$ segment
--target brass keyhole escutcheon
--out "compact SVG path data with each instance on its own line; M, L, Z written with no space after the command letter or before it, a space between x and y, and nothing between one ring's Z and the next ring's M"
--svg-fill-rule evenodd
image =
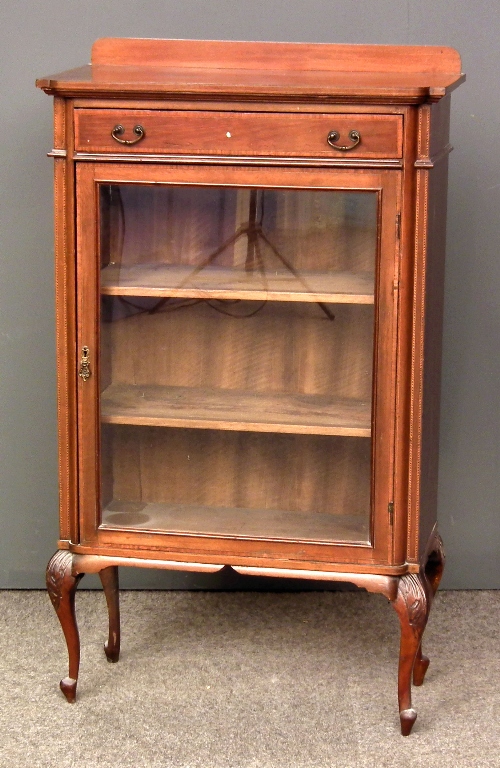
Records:
M85 382L90 378L91 374L90 364L89 349L87 346L82 346L82 353L80 362L79 377Z

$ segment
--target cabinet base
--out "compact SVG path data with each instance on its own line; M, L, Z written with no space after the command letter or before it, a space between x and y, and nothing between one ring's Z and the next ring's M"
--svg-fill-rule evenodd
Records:
M272 568L233 566L241 574L283 577L298 577L311 579L350 582L371 592L383 594L393 605L399 617L401 630L398 681L399 709L402 735L409 735L417 716L411 701L411 684L422 685L430 660L422 654L422 637L426 626L431 604L440 582L444 566L444 554L442 540L435 529L430 539L426 555L418 573L407 573L401 576L318 571L301 571ZM99 573L108 606L109 622L109 634L104 649L107 661L118 662L120 650L120 629L118 565L171 568L177 570L216 572L222 569L223 565L215 564L183 563L166 561L152 561L95 555L78 555L64 549L56 552L49 562L47 569L47 589L63 630L67 645L69 658L69 674L60 682L60 687L68 702L75 702L80 658L80 643L75 611L75 594L79 582L85 573Z

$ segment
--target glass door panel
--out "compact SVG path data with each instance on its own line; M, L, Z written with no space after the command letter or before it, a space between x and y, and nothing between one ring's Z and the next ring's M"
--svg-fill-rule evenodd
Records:
M106 527L207 534L255 538L369 543L370 535L370 440L333 436L265 433L203 429L185 429L105 424L102 432L103 448L107 448L110 464L103 480L103 523Z
M363 192L343 192L134 185L101 185L101 254L103 270L101 280L102 294L159 297L205 297L207 292L221 298L280 299L289 292L295 301L339 300L355 303L373 303L375 256L377 237L377 195Z
M134 184L101 184L100 189L100 318L101 524L107 528L306 541L369 543L371 539L372 429L372 380L374 337L374 291L378 244L379 192L252 189Z

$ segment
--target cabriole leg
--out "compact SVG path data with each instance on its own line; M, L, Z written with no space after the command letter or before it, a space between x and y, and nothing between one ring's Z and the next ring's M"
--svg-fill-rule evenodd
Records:
M433 539L428 559L424 569L424 572L429 588L431 599L433 599L436 593L440 583L444 569L445 561L443 542L439 534L436 532ZM429 658L422 653L422 644L420 644L416 658L413 673L413 681L414 685L419 686L423 683L429 664Z
M422 685L430 662L429 658L423 654L422 649L422 643L420 643L416 656L414 664L413 673L413 683L416 687Z
M416 711L412 708L411 693L412 674L416 657L428 618L429 606L425 577L420 574L410 573L399 578L397 596L393 604L398 614L401 628L401 635L398 680L398 695L401 727L401 731L404 736L409 735L417 716Z
M73 556L68 550L58 550L47 564L46 579L48 593L60 622L66 641L69 659L69 669L68 676L60 681L60 687L68 702L72 703L75 701L80 659L80 643L75 611L75 595L78 584L84 574L73 575Z
M118 566L110 566L101 570L99 574L105 595L108 609L109 621L109 631L108 640L104 645L104 650L108 661L113 663L119 661L120 647L120 623L119 600L119 591L118 570Z

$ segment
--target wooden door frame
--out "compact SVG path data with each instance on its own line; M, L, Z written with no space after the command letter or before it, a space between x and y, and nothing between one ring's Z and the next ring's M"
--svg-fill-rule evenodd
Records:
M312 567L317 563L342 564L389 565L393 563L393 518L389 505L394 503L394 484L398 281L400 266L400 249L398 218L400 214L402 175L401 171L377 169L338 169L203 165L149 165L81 162L77 164L77 347L79 354L84 345L89 347L92 375L87 381L78 380L78 429L80 550L102 553L137 547L152 552L167 554L170 560L192 558L194 554L204 552L211 562L239 562L249 564L271 563L279 555ZM296 544L292 542L266 542L264 558L258 556L263 550L261 541L185 536L175 534L127 532L98 529L100 515L99 418L99 292L97 259L99 210L98 185L112 183L250 187L292 189L318 189L348 191L370 191L379 193L379 255L376 278L375 325L376 340L373 383L374 435L372 445L375 453L372 465L372 546L341 544ZM384 385L376 385L383 376ZM404 515L397 518L402 524Z

